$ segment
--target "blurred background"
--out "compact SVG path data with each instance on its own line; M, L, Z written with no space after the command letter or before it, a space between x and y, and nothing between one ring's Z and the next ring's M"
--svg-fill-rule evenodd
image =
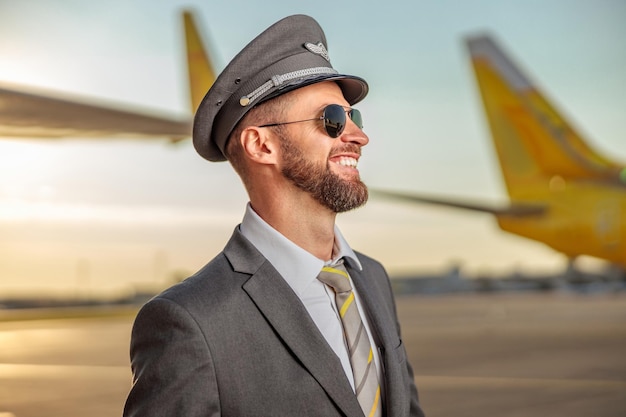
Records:
M0 84L15 88L44 89L114 107L145 110L184 119L190 116L181 9L192 9L219 71L252 38L281 17L299 12L313 16L325 30L333 66L342 72L362 76L371 84L369 96L359 105L370 140L358 165L364 180L370 186L502 204L508 201L463 37L483 33L493 34L594 148L615 160L626 161L626 3L620 0L440 1L320 1L304 3L289 1L165 1L0 0ZM50 298L112 300L147 297L196 271L220 251L241 218L248 198L228 163L209 163L197 155L188 139L173 145L166 139L18 139L0 138L0 299L5 300ZM380 260L397 282L415 276L434 278L536 276L559 274L567 268L567 258L542 244L502 232L492 216L431 206L408 205L372 198L365 208L339 216L339 225L352 247ZM120 408L130 380L127 355L127 337L134 312L132 308L79 322L56 318L50 321L5 319L0 325L0 379L23 394L0 394L0 415L36 415L47 404L42 397L35 404L30 390L62 381L84 387L90 415L105 415ZM549 304L553 315L571 324L595 318L588 326L602 333L604 350L584 350L584 356L616 351L626 341L624 296L610 293L610 302L594 293L591 301L610 307L604 316L595 304L584 311L597 311L596 316L574 314L581 298L556 304L534 303L511 308L509 296L480 298L481 302L440 299L467 308L445 323L458 325L461 316L487 319L510 330L508 319L523 321ZM624 415L626 403L610 396L626 388L626 363L613 352L604 364L590 363L589 368L612 368L614 373L556 372L542 382L581 377L583 382L567 382L556 397L568 400L569 388L592 390L610 406L603 415ZM435 325L411 320L418 314L440 316L439 305L429 298L425 313L405 298L399 303L408 327ZM433 392L443 386L465 389L471 381L424 380ZM594 259L580 259L579 267L602 271L604 264ZM80 383L84 377L96 385L111 383L111 393ZM484 385L487 399L493 392L497 379ZM59 405L59 415L77 415ZM89 329L99 332L96 347ZM109 361L102 353L116 351ZM83 341L87 350L76 350Z
M276 20L290 13L306 13L315 17L325 29L334 66L344 72L360 75L369 81L372 91L360 106L370 140L359 167L369 186L422 192L435 195L464 197L498 203L507 200L466 50L462 42L463 36L487 31L497 37L599 151L625 161L626 55L626 7L622 1L439 2L350 2L297 5L291 2L187 2L109 1L96 4L85 1L32 1L22 2L0 1L0 80L100 100L106 104L132 106L181 117L190 115L180 8L194 8L205 42L210 44L219 69L253 37ZM198 156L188 140L171 147L166 140L123 141L99 140L30 140L0 139L0 291L6 292L127 291L137 284L162 284L174 275L192 273L210 259L222 246L242 216L247 199L238 179L227 164L210 164ZM380 259L392 274L424 270L448 270L451 262L469 272L552 271L564 268L565 258L544 245L500 232L492 216L423 206L406 206L373 200L363 209L340 217L339 223L353 246Z

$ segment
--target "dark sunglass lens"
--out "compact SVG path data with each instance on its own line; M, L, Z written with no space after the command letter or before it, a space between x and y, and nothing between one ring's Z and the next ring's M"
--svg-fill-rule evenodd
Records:
M359 110L352 108L349 112L350 117L353 122L360 128L363 129L362 116Z
M335 104L331 104L326 107L324 111L324 122L326 131L331 138L336 138L341 135L345 127L346 123L346 113L343 107Z

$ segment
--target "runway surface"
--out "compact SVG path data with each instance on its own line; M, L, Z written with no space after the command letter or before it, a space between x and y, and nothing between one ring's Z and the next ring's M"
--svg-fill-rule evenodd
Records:
M398 309L403 329L403 338L415 371L421 402L428 417L498 416L503 417L532 416L569 416L622 417L626 415L626 295L493 294L431 297L406 296L398 298ZM27 417L120 416L131 379L128 363L128 345L133 316L127 313L117 317L57 318L45 320L16 320L0 322L0 417Z

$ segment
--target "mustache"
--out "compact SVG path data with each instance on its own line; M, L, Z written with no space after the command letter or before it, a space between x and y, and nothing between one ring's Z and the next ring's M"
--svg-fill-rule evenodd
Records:
M361 147L355 144L351 144L347 143L339 146L338 147L331 150L330 155L331 157L338 154L347 153L353 153L358 155L361 156Z

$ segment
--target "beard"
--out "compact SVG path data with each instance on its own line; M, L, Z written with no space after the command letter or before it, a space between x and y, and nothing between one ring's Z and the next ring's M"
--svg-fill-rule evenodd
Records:
M316 201L336 213L345 212L364 205L368 198L367 186L359 179L349 180L343 179L332 172L328 162L324 165L318 165L308 159L302 150L285 137L280 139L283 166L282 174L300 189L309 193ZM348 145L350 151L360 151Z

